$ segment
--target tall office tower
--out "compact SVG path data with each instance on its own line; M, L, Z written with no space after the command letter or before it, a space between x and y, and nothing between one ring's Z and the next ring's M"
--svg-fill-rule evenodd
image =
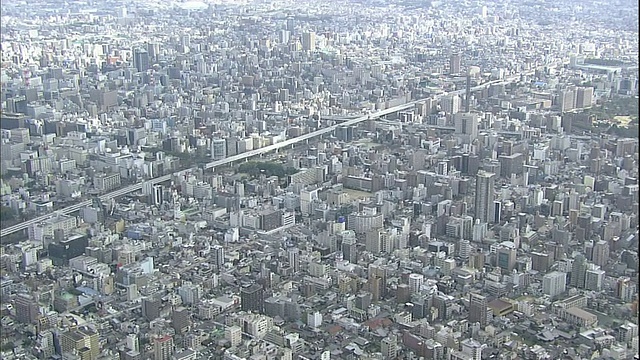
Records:
M308 51L312 51L316 49L316 34L313 32L304 32L302 35L302 44L303 50Z
M617 297L626 302L631 301L637 294L636 288L637 288L636 284L632 282L629 277L621 277L617 279L615 291Z
M365 237L366 239L366 250L371 253L377 255L383 252L383 247L382 243L385 236L388 236L385 230L381 228L373 229L367 232Z
M291 248L287 250L287 252L289 265L293 270L294 272L298 272L300 269L299 248Z
M449 67L450 69L449 73L452 74L459 74L461 70L461 58L460 54L456 53L451 55L449 63Z
M468 319L471 324L478 322L483 329L486 326L487 320L487 302L486 297L476 293L471 293L469 296L469 315Z
M225 254L224 247L220 245L215 245L212 247L212 251L214 266L219 270L223 268L225 261Z
M191 42L190 35L188 34L183 34L180 39L180 43L182 47L187 48L188 48L191 46Z
M173 336L167 335L162 337L154 339L154 360L168 360L172 358L174 351L174 345Z
M559 92L559 107L561 112L566 112L574 109L576 104L576 91L572 88L567 88Z
M155 296L151 296L153 297L142 299L142 313L143 317L149 321L155 320L160 316L161 304L161 300Z
M374 301L378 301L386 297L387 293L387 272L386 268L370 264L368 271L369 285L370 283L369 290L373 295Z
M592 106L594 90L593 87L578 87L576 94L576 108L587 108Z
M458 242L457 253L462 259L469 259L469 258L471 254L471 243L469 240L463 239Z
M139 72L143 72L147 71L150 67L150 63L149 54L147 50L138 48L134 50L134 66Z
M151 42L147 44L147 51L149 54L149 58L151 62L155 63L158 59L158 57L160 53L160 44L156 42Z
M358 258L357 249L357 240L355 236L356 235L351 232L346 231L341 234L342 240L341 248L344 260L348 261L351 263L355 264ZM345 233L349 234L348 236L342 235Z
M552 259L548 253L535 252L531 252L532 264L532 269L539 272L546 273L549 269L552 263Z
M593 291L601 291L603 284L605 275L605 271L600 269L598 266L592 265L585 273L585 289Z
M493 202L494 192L495 174L480 170L476 176L475 197L475 214L474 219L478 219L483 223L493 222L494 218L494 204Z
M211 143L211 158L214 160L222 160L226 158L227 154L226 155L227 149L227 144L226 139L213 139Z
M377 302L381 300L381 290L383 286L382 283L382 279L374 274L370 274L368 278L368 291L371 293L373 302Z
M241 307L242 311L250 311L260 313L264 313L264 290L259 284L253 284L247 287L246 287L241 290Z
M478 135L478 115L474 113L470 113L459 113L455 114L454 118L455 134L461 138L462 138L463 143L468 144L472 143L476 139Z
M418 294L420 291L420 289L424 282L424 275L415 273L413 273L409 275L409 287L412 294Z
M510 272L514 269L516 261L516 252L515 248L503 247L496 250L496 265L505 271Z
M547 274L543 277L543 293L548 295L554 297L561 294L565 292L566 288L566 282L567 274L563 272L554 271Z
M592 262L597 265L602 267L606 266L608 261L610 257L610 251L608 242L604 240L600 240L595 243L593 247L592 254Z
M457 95L450 95L452 96L447 96L442 98L441 101L441 110L448 114L454 115L460 111L460 97Z
M163 186L160 184L155 184L157 185L153 185L151 196L152 197L151 201L153 205L161 205L163 202L164 198L163 194L164 190Z
M290 39L291 32L288 30L283 29L278 32L278 37L279 43L284 44L288 44Z
M582 254L578 254L574 259L572 266L571 276L571 280L570 285L579 288L585 288L585 280L587 265L586 258Z
M471 74L467 73L466 80L465 102L465 112L468 113L470 112L471 92Z
M296 23L294 18L288 18L286 21L286 30L290 31L292 34L295 30Z
M18 322L25 324L30 324L34 322L39 315L37 302L32 297L25 294L18 294L14 302L14 306Z
M182 307L175 308L172 313L171 320L172 326L177 334L184 334L188 332L192 324L191 315L190 311L186 308L181 306Z

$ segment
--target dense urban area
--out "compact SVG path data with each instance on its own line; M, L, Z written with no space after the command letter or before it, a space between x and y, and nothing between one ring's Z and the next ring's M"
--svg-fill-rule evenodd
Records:
M2 0L1 65L0 359L130 360L248 359L317 360L637 359L639 348L638 313L638 3L630 0L452 1L406 0L118 1Z

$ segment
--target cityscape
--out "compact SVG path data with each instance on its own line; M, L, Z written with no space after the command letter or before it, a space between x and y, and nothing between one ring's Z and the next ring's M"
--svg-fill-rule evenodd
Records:
M616 360L639 359L638 301L639 241L639 4L629 0L474 0L214 0L158 1L35 0L1 2L0 173L0 359L125 360L485 360Z

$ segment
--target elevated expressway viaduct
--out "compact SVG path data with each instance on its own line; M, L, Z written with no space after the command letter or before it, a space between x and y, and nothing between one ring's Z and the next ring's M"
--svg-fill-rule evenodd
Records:
M347 119L343 121L316 131L261 148L228 157L224 159L207 163L201 166L205 169L214 169L218 167L222 167L254 157L263 155L281 149L291 148L298 143L316 138L334 132L338 127L355 125L367 120L374 120L395 113L413 108L419 103L428 99L421 99L365 115ZM86 200L58 210L51 214L46 214L0 230L0 238L28 229L32 225L40 223L58 214L68 215L92 204L92 200ZM164 175L116 190L98 197L104 204L115 198L142 190L145 183L154 185L166 182L179 175L181 171L173 174ZM517 81L524 75L533 75L533 71L500 80L495 80L470 88L472 92L484 89L494 84L505 84ZM460 95L465 93L466 89L441 93L434 98L436 99L451 95Z

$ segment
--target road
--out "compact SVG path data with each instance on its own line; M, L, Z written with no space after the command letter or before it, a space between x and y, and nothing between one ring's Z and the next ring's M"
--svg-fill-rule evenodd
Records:
M340 126L351 126L370 119L374 119L388 115L397 112L413 108L415 105L428 99L421 99L359 117L349 119L343 122L303 135L261 148L228 157L222 160L210 162L204 165L205 170L223 166L284 148L291 147L297 143L315 138L332 132ZM0 238L26 229L35 224L40 223L58 214L67 215L91 205L92 201L88 200L58 210L51 214L44 215L0 230ZM99 197L105 203L116 197L122 196L142 189L145 182L141 182L106 194ZM519 80L522 75L532 75L535 71L531 71L526 73L515 75L503 80L494 80L471 88L472 92L486 88L491 85L503 83L506 84ZM146 183L157 184L171 180L173 175L165 175L153 179L147 180ZM442 93L434 98L437 99L447 96L464 94L466 90L462 89L454 91Z
M249 158L292 146L300 142L309 140L335 131L338 127L345 126L351 126L370 119L374 119L388 115L397 112L413 108L419 103L427 99L421 99L379 111L378 112L349 119L340 123L329 126L322 129L287 140L261 148L253 150L240 154L231 156L224 159L207 163L204 167L208 169L224 166L230 163L244 160ZM471 92L486 88L492 84L505 83L509 83L519 79L521 74L508 79L491 81L471 88ZM436 99L446 96L464 94L466 90L462 89L450 92L446 92L437 96Z

